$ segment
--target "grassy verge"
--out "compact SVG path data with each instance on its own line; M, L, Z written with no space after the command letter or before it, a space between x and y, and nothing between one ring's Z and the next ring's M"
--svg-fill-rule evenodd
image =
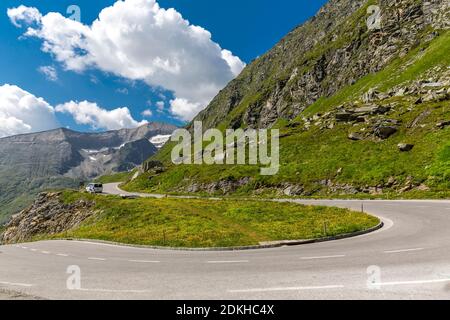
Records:
M337 208L305 206L294 204L257 201L233 200L225 200L217 201L198 199L143 199L125 200L118 197L97 196L68 191L63 194L63 201L68 203L81 199L94 200L101 213L90 218L77 228L49 237L53 239L64 238L80 238L104 240L132 244L179 247L222 247L255 245L265 241L309 239L349 233L368 229L377 225L380 220L369 215ZM48 236L40 236L35 240L49 238Z
M102 176L96 179L95 178L95 182L106 184L107 183L115 183L129 181L135 173L136 171L134 170L130 172L123 172L111 174Z

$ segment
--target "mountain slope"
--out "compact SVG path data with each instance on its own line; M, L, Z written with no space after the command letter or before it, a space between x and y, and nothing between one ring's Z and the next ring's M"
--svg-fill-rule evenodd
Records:
M81 133L65 129L58 129L45 132L13 136L0 139L0 221L2 215L19 209L34 196L36 192L44 188L77 187L81 181L93 178L106 173L130 170L140 164L147 158L155 153L157 149L149 140L157 136L169 134L175 130L174 126L156 123L152 123L133 129L126 129L97 133Z
M171 143L167 145L151 159L163 162L167 169L163 174L147 173L125 187L131 190L146 190L162 192L190 192L329 196L346 195L374 195L413 196L420 192L434 195L449 192L450 162L449 154L450 128L450 102L449 45L450 9L448 1L366 1L332 0L312 19L289 34L269 52L249 65L240 76L228 85L195 120L203 121L203 128L279 128L281 132L281 168L278 175L271 177L259 176L259 168L252 166L173 166L170 160ZM378 4L381 9L381 30L369 30L367 24L369 5Z

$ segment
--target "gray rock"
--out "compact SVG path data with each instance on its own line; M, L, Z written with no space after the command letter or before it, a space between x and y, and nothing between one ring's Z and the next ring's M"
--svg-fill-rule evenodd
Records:
M380 138L383 139L387 139L398 131L398 130L396 127L392 126L380 126L375 129L375 135Z
M401 143L399 144L398 145L399 150L403 152L407 152L411 151L414 147L414 145L413 144Z
M95 203L82 200L70 204L66 204L60 199L61 193L41 193L36 199L32 206L13 216L6 226L6 229L0 237L0 244L13 243L27 241L31 240L34 236L41 235L49 235L61 233L76 227L89 217L96 213L94 209Z
M340 112L335 115L336 122L350 122L356 120L357 117L359 117L352 112Z
M348 135L348 139L355 141L359 141L364 139L363 138L360 134L356 133L351 133Z
M450 120L446 121L442 121L437 123L436 126L438 128L442 129L446 127L446 126L450 126Z

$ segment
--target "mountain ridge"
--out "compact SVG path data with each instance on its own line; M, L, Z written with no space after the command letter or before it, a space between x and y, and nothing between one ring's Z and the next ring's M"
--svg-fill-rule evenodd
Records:
M161 123L149 123L136 128L115 130L102 132L84 133L62 128L41 132L25 134L0 138L0 216L16 211L25 206L37 192L50 188L59 188L63 187L78 188L80 183L105 174L130 170L141 164L147 158L157 152L157 147L150 142L153 137L171 134L177 127Z

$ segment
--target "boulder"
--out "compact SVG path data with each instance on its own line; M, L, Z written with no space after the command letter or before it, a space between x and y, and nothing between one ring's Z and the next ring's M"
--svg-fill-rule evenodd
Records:
M359 141L364 139L363 138L360 134L356 133L351 133L348 135L348 139L355 141Z
M375 105L369 105L353 110L359 115L367 115L371 114L372 115L381 114L385 114L391 110L391 107L387 106Z
M414 147L414 145L413 144L401 143L399 144L398 145L399 150L403 152L407 152L411 151Z
M336 121L341 122L347 122L354 121L357 117L354 113L345 111L344 112L340 112L335 115L335 117Z
M369 91L365 93L362 97L362 99L364 103L368 103L373 101L377 99L378 99L379 92L373 89L370 89Z
M392 126L380 126L375 129L375 135L380 138L384 140L385 139L387 139L398 131L398 130L396 127Z
M436 124L436 127L440 129L442 129L446 127L446 126L450 126L450 120L446 121L441 121Z

